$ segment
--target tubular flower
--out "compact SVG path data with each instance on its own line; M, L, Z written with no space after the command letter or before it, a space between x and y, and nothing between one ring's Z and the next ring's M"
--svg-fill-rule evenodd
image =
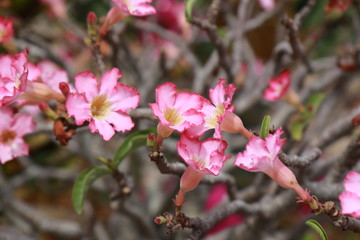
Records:
M4 107L0 107L0 162L4 163L11 160L16 157L28 155L29 150L29 146L24 142L23 136L35 130L35 123L32 116L27 114L17 114L13 115L12 109Z
M28 72L27 65L28 63L26 51L22 52L13 56L5 55L0 57L0 106L5 106L15 101L18 96L25 91L27 80Z
M152 0L113 0L111 1L115 4L126 13L131 15L138 16L144 16L152 14L156 14L156 9L152 6L148 4L152 2Z
M172 82L168 82L161 85L156 89L156 103L149 104L150 108L151 108L154 115L159 118L160 122L158 126L158 132L161 136L165 137L169 136L172 132L174 130L181 132L190 127L199 125L203 123L203 118L202 113L198 112L202 107L203 103L202 97L197 94L188 93L184 92L176 93L176 87Z
M224 154L227 144L224 140L210 138L203 141L197 139L193 139L189 138L186 134L182 134L179 141L177 146L178 152L180 156L188 165L188 167L182 176L180 182L180 189L175 201L177 206L182 206L184 202L185 193L194 189L195 189L201 180L206 174L219 175L221 169L222 169L224 162L231 158L231 156L225 156Z
M8 19L2 16L0 16L0 43L2 43L8 41L13 35L13 19Z
M55 64L49 61L42 61L37 66L31 63L28 64L28 80L25 93L19 98L25 99L27 104L34 104L38 103L42 101L48 101L52 99L55 99L61 102L65 101L64 95L61 92L58 85L62 82L68 82L68 77L66 71L62 70L56 68Z
M236 89L236 87L232 84L225 86L226 79L219 79L219 83L215 87L214 89L210 89L209 95L211 102L203 97L203 106L200 112L204 113L204 124L193 128L189 129L188 134L195 137L199 137L206 131L210 129L215 129L214 138L221 138L222 136L221 132L220 125L225 115L226 115L234 110L234 106L231 103L233 95Z
M270 79L268 88L264 91L264 95L263 96L266 100L271 101L276 101L280 99L288 92L290 85L290 72L288 71L283 71L277 76Z
M280 127L273 135L269 134L265 139L265 140L261 138L256 136L252 136L246 147L245 153L239 153L236 158L235 165L245 170L252 172L263 172L275 181L282 187L296 191L302 201L306 201L309 200L309 193L302 188L298 183L295 176L291 170L281 162L277 155L278 155L282 147L285 143L286 139L280 139L280 135L284 132Z
M360 173L354 171L350 171L347 175L344 181L344 186L345 190L339 197L343 215L344 214L347 214L355 218L360 218Z
M92 133L97 132L107 141L118 131L124 132L133 128L134 124L126 111L137 107L139 100L139 94L136 88L133 88L118 82L116 80L122 76L120 72L116 67L102 75L100 83L97 80L93 74L88 71L80 73L75 77L75 83L76 93L69 93L65 104L69 115L74 117L76 125L82 125L85 121L89 121L89 128Z

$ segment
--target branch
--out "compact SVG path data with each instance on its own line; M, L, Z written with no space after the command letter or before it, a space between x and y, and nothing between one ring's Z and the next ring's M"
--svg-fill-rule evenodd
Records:
M278 155L279 159L286 165L292 167L303 167L308 166L312 162L320 157L320 156L322 152L319 148L315 148L303 154L301 155L303 156L293 155L288 155L282 152Z

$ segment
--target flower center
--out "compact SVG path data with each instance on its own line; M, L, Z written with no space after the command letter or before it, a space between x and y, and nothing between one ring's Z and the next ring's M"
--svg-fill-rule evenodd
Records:
M202 158L198 156L193 156L193 158L192 158L194 162L198 165L199 168L203 168L201 169L207 168L207 166L206 161Z
M167 121L171 123L170 127L171 126L175 126L179 125L184 121L182 116L181 115L176 109L172 108L167 108L164 112L164 116Z
M7 129L3 131L0 135L0 143L8 145L12 143L12 142L16 137L16 132L9 130L7 130Z
M107 100L107 95L103 94L97 96L92 100L91 105L91 113L94 118L103 119L104 119L111 110L112 108L112 104L111 102Z
M218 116L220 116L224 114L225 110L224 105L221 103L217 105L213 112L211 116L205 119L205 126L209 128L215 128L218 123Z

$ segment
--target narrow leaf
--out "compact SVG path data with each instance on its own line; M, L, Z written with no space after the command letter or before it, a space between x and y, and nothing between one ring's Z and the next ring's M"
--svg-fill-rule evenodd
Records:
M136 132L129 135L119 147L116 152L113 160L112 165L115 169L129 153L139 147L147 145L146 144L147 136L151 133L156 133L156 129L144 129L146 130L141 130Z
M75 211L79 214L82 212L85 196L87 192L95 180L105 175L112 174L112 170L106 166L97 166L88 169L81 173L81 175L77 178L75 183L73 187L72 196L73 204Z
M313 229L319 234L322 239L323 240L328 240L327 234L326 233L322 226L315 220L309 220L304 223Z
M266 115L263 119L261 126L260 135L261 138L263 139L267 138L266 137L269 133L271 118L271 116L270 115Z
M186 1L185 12L186 20L189 22L191 22L192 16L192 10L194 5L196 1L197 0L188 0Z

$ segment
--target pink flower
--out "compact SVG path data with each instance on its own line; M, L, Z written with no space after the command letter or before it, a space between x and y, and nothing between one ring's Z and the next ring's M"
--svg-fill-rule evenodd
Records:
M148 4L152 2L152 0L113 0L111 1L115 4L126 13L131 15L138 16L144 16L152 14L156 14L156 9L152 6Z
M343 215L344 214L347 214L351 216L356 218L360 218L360 173L354 171L350 171L347 175L344 181L344 184L345 190L339 197Z
M271 101L276 101L280 99L288 92L290 85L290 72L286 70L282 72L277 76L270 79L268 88L264 91L264 95L263 96L266 100Z
M220 125L225 115L233 111L234 107L231 103L233 95L236 89L236 87L232 84L225 86L226 79L219 79L219 83L215 87L214 89L210 89L210 94L209 94L211 102L203 97L204 102L203 107L200 111L204 114L204 124L193 128L189 129L188 133L193 136L198 137L202 135L206 131L210 129L215 129L214 138L221 138L222 136L221 132Z
M113 6L108 12L106 16L105 20L100 28L99 33L100 31L100 35L105 36L109 28L109 26L118 22L119 22L124 19L126 15L118 6Z
M61 92L59 88L60 82L68 82L68 78L67 73L63 70L57 69L55 65L49 61L43 61L37 66L31 63L28 63L28 80L25 93L19 98L25 100L23 103L30 104L36 104L43 101L48 101L52 99L56 99L60 102L65 102L65 97Z
M93 74L88 71L80 73L75 76L75 86L77 93L69 93L66 102L66 106L69 116L74 116L76 125L82 125L85 121L89 121L89 127L91 132L97 132L107 141L118 131L124 132L133 128L134 124L126 111L137 107L139 100L139 94L136 88L133 88L118 82L117 81L122 75L116 67L102 75L100 83L97 80Z
M222 183L213 186L206 200L205 205L205 209L206 211L210 211L217 206L223 202L227 194L227 189L226 184ZM230 215L219 222L213 227L209 230L206 233L207 236L215 234L230 227L240 224L244 221L243 217L239 214L238 213Z
M68 83L69 81L67 73L63 70L58 68L55 64L49 61L46 60L39 63L38 66L40 68L41 72L41 81L51 88L53 90L56 92L61 93L60 89L59 88L59 83L64 82Z
M8 41L13 35L13 19L8 19L2 16L0 16L0 43L2 43Z
M23 136L34 131L35 129L35 123L31 115L25 114L17 114L13 115L12 109L4 107L0 107L0 162L4 163L11 160L16 157L28 155L29 150L29 146L24 142Z
M156 89L156 103L149 104L150 108L151 108L153 113L160 121L158 128L158 133L164 137L169 136L172 132L174 130L181 132L190 127L199 125L203 123L203 118L202 114L198 111L202 108L203 102L202 97L197 94L188 93L184 92L176 93L176 87L172 82L168 82L161 85Z
M16 100L19 95L25 91L27 80L28 72L27 65L28 63L26 51L24 51L19 54L15 54L14 56L6 55L0 57L0 106L5 106Z
M259 2L262 8L263 8L267 11L269 11L273 9L275 5L274 0L259 0Z
M194 189L195 189L201 180L206 174L219 175L221 169L222 169L224 162L231 158L231 156L225 156L224 154L227 144L224 140L210 138L203 141L197 139L193 139L189 138L186 134L182 134L178 143L177 147L179 156L188 164L188 167L181 178L180 183L180 189L179 193L176 198L175 202L177 206L183 206L185 193Z
M297 192L301 200L306 201L309 199L309 194L298 183L295 176L292 171L281 162L277 155L278 155L286 140L284 139L280 139L280 135L284 132L280 127L274 134L275 135L269 134L265 140L257 136L253 136L248 143L244 152L245 153L239 153L236 158L235 165L245 170L252 172L257 172L262 171L279 184L282 188L292 189Z

